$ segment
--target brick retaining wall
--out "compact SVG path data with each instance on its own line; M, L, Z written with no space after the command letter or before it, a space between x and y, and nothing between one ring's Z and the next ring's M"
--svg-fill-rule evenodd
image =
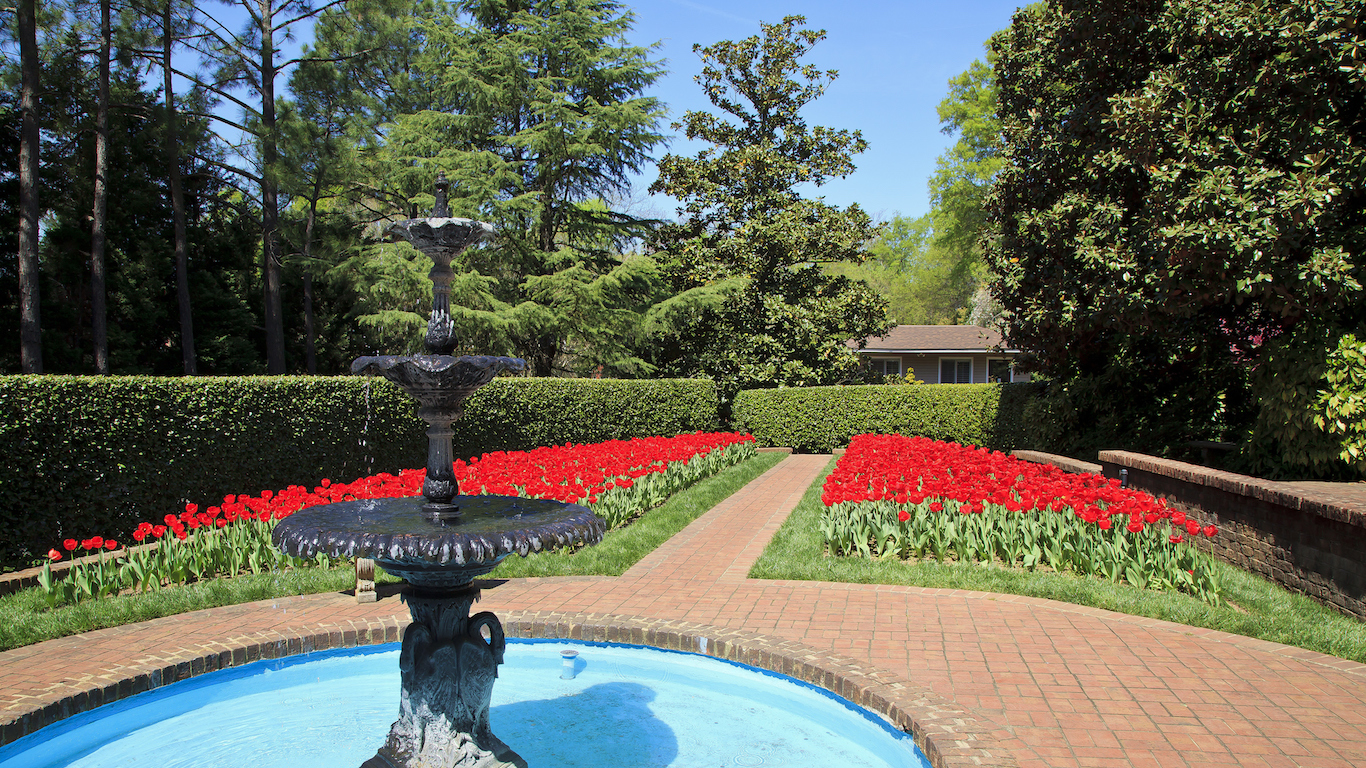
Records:
M1201 523L1218 525L1220 533L1212 539L1197 538L1198 545L1222 560L1272 580L1293 591L1306 594L1345 613L1366 620L1366 483L1298 483L1274 482L1177 461L1123 451L1101 451L1098 457L1106 477L1119 478L1121 469L1127 469L1129 486L1160 496Z
M1030 450L1014 450L1010 454L1017 458L1034 463L1050 464L1070 473L1082 473L1101 474L1102 468L1100 464L1083 461L1065 456Z

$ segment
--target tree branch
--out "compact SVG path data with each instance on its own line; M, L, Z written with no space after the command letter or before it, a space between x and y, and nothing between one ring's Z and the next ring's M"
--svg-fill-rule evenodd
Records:
M281 23L271 29L272 33L276 32L302 20L315 16L323 12L332 7L345 4L346 0L332 0L332 1L318 8Z
M343 55L327 57L301 57L292 59L285 62L280 65L280 70L295 64L309 62L335 62L344 61L363 56L374 52L381 49L375 47L352 53Z
M257 184L262 183L262 178L251 173L243 169L201 155L196 153L191 153L190 156L206 164L226 170L232 173L237 174ZM225 183L230 183L225 180Z

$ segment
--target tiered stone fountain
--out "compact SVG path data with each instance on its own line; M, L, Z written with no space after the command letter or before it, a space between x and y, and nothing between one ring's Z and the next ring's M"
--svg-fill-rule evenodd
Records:
M402 689L400 713L383 746L361 768L526 768L526 762L490 732L489 699L506 644L501 624L492 612L468 613L481 592L473 580L491 571L504 557L565 546L597 544L602 538L606 525L587 508L571 504L506 496L460 495L452 464L452 425L462 414L463 401L502 370L522 370L525 361L508 357L452 356L456 346L449 302L452 259L464 249L493 234L491 225L449 216L445 175L438 178L435 210L431 218L406 220L390 226L389 233L407 240L432 259L433 305L426 337L427 355L363 357L353 362L353 373L381 374L419 401L418 415L429 424L427 470L422 497L343 502L300 510L277 524L273 542L282 549L305 559L324 551L334 557L372 558L384 569L409 582L403 596L414 620L404 632L400 656Z

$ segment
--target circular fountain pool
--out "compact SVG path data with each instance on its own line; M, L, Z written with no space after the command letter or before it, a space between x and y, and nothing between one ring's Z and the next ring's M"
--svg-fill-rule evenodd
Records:
M490 708L493 729L534 768L716 768L735 766L886 766L890 768L928 768L928 763L909 737L878 718L820 689L783 676L699 655L628 646L548 641L510 641ZM299 768L358 766L373 755L399 711L398 646L392 645L324 652L252 664L183 681L72 717L0 749L0 768L110 768L114 766ZM578 650L573 679L564 679L563 649Z

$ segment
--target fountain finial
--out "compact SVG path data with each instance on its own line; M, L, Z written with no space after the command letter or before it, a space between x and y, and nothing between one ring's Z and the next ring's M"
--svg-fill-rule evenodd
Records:
M435 182L435 203L432 215L433 218L450 218L450 213L448 202L448 191L450 184L443 171L440 171Z

